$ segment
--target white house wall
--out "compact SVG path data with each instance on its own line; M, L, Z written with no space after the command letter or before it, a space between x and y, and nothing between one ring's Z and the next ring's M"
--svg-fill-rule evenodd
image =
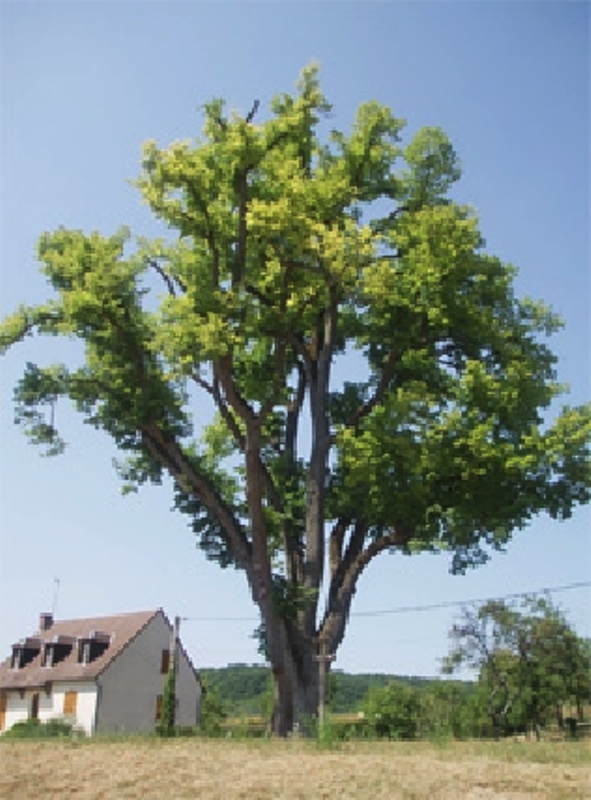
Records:
M65 716L68 721L73 723L77 728L82 728L87 735L92 735L94 732L97 697L97 685L93 682L88 683L76 682L71 683L55 684L53 693L55 701L54 706L58 713L54 716L64 717L63 713L65 696L67 692L73 692L77 693L75 714L71 716Z
M49 692L44 688L32 688L21 691L11 690L7 692L7 703L4 730L8 730L16 723L25 721L31 717L31 713L34 695L38 694L38 711L37 716L40 722L46 722L51 719L66 719L90 736L94 731L94 723L96 704L96 685L92 683L71 682L73 683L52 684ZM70 691L76 692L76 713L72 716L65 717L63 712L65 694Z
M7 693L7 703L5 715L4 730L7 730L18 722L22 722L29 718L30 714L30 710L33 692L31 691L20 693L14 690Z
M162 614L158 613L128 646L123 650L98 679L99 689L99 703L97 717L97 731L120 731L137 732L154 730L156 722L157 697L162 696L166 676L161 671L163 650L168 650L170 646L170 629ZM192 726L197 723L200 685L186 658L182 656L179 660L177 725Z

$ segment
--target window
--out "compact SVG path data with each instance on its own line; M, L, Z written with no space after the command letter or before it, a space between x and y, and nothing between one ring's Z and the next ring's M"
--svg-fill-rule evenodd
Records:
M79 640L78 645L78 662L84 664L90 663L101 656L109 646L110 638L108 634L92 631L87 637Z
M167 674L169 670L170 664L170 650L162 650L161 659L161 674Z
M67 691L64 696L63 712L64 716L75 716L76 712L77 702L77 692L73 691Z
M52 643L51 647L52 651L52 666L59 663L69 656L72 650L72 643L56 642L58 643Z
M19 669L24 667L31 663L35 657L39 654L41 647L41 642L31 638L17 644L13 645L13 649L11 661L11 668L15 669Z
M162 695L158 695L156 699L156 708L155 719L156 723L160 722L162 713L163 696Z

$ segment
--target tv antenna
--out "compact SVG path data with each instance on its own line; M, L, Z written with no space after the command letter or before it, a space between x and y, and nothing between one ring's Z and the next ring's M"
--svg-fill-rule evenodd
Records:
M57 607L58 598L60 586L60 581L59 577L54 577L53 581L54 585L52 601L51 610L52 617L55 618Z

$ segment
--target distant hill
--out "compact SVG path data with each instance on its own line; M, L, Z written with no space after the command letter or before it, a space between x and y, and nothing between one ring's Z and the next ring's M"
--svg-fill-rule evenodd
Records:
M228 713L234 716L268 714L272 693L272 679L270 668L264 665L231 664L223 668L208 668L200 669L200 674L206 686L216 690L226 706ZM408 683L418 688L423 688L436 681L432 679L388 674L352 674L337 670L332 670L329 676L330 709L336 713L354 713L358 711L365 696L371 687L385 685L391 681L396 680Z

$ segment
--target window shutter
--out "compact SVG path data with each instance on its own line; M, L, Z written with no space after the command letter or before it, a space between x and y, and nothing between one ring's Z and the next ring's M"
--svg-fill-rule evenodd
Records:
M169 670L170 662L170 650L162 650L161 659L161 674L167 674Z
M65 693L64 697L63 714L66 716L73 716L76 714L77 700L77 692L73 691L69 691Z

